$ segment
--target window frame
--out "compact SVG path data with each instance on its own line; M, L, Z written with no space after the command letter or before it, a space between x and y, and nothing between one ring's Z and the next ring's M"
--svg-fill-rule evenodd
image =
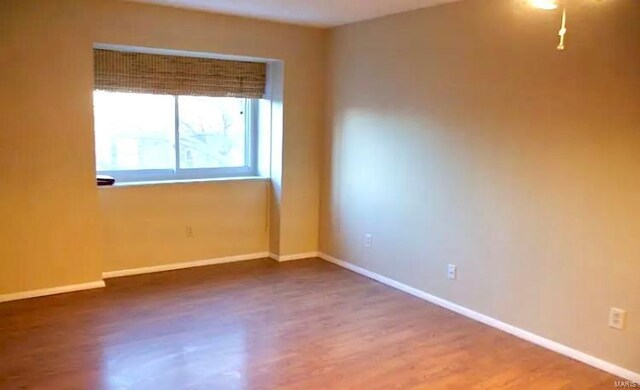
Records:
M180 122L179 113L179 95L172 95L174 99L175 114L174 132L175 146L175 169L116 170L96 170L96 174L110 176L116 179L116 184L121 183L170 181L183 181L209 179L248 177L257 176L258 128L258 119L259 99L253 98L245 98L245 165L238 167L194 168L180 168L180 139L179 126Z

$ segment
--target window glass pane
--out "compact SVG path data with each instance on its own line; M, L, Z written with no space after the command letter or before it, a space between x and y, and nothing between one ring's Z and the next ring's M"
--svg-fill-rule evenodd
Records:
M159 95L94 91L94 110L97 170L102 171L160 169L175 169L175 97L166 95Z
M236 167L245 166L246 123L245 119L246 99L240 98L208 97L179 96L179 152L181 169L201 168Z

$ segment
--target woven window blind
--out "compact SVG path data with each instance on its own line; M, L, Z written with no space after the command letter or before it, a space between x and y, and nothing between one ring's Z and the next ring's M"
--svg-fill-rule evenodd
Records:
M265 95L266 75L266 63L252 62L154 54L128 52L100 49L94 49L95 89L117 92L124 92L223 97L261 98Z

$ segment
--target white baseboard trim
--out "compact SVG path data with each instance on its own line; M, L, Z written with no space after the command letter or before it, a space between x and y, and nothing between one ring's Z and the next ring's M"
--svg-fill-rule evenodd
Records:
M103 279L115 278L120 277L144 274L182 269L189 268L212 265L258 259L269 258L269 252L258 252L249 254L229 256L224 257L200 260L168 264L146 267L113 271L103 272L102 275Z
M307 253L302 253L290 255L278 255L273 253L269 253L269 257L274 260L279 262L283 262L296 260L312 258L321 256L319 252L305 252Z
M588 354L506 323L451 302L402 283L323 253L319 253L319 257L327 261L354 272L437 305L487 325L511 334L532 343L543 347L560 354L633 382L640 383L640 374Z
M91 289L101 288L105 288L105 283L102 279L98 281L56 287L13 293L0 295L0 303L5 302L52 295Z

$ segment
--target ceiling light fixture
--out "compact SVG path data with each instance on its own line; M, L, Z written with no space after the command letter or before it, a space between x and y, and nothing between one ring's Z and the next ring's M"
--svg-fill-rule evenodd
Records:
M546 10L555 10L562 7L562 18L561 27L558 33L560 40L557 49L562 52L565 48L565 36L567 33L567 13L568 3L571 2L572 4L576 1L568 0L524 0L531 6L539 9ZM591 0L594 1L601 2L604 0Z
M567 32L566 24L567 20L567 7L564 3L562 14L562 22L561 27L558 33L560 37L560 41L557 47L557 50L562 51L565 49L565 36ZM559 0L529 0L530 4L534 7L539 9L548 10L556 10L559 6Z
M531 5L537 8L545 10L554 10L558 8L557 0L530 0Z

